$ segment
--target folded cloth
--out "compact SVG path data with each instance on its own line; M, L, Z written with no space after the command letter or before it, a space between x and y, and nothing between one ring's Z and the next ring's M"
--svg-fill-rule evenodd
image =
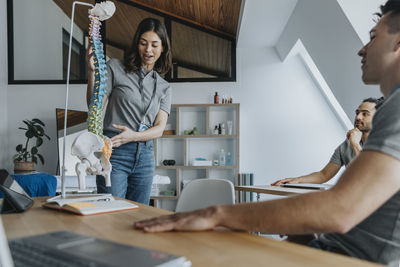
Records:
M170 184L171 182L171 180L169 176L167 176L155 175L153 178L153 184Z
M12 178L13 177L29 196L33 197L44 196L55 196L56 192L57 181L55 176L42 172L32 172L34 173L20 174L11 174ZM4 198L2 193L0 190L0 198Z

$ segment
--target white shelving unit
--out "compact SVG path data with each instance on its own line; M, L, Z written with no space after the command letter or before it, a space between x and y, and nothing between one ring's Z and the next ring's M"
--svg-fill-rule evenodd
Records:
M174 104L171 108L171 112L167 123L171 125L175 134L171 135L164 135L155 141L155 148L156 174L169 176L172 184L160 186L160 193L168 191L175 194L167 196L166 195L152 196L150 197L155 200L155 206L166 209L174 210L183 185L194 179L215 178L227 179L231 181L235 184L238 176L239 168L239 120L240 104ZM221 166L191 166L192 160L196 158L204 158L211 161L218 159L219 151L223 148L226 154L230 151L232 158L231 165ZM228 133L227 125L226 121L232 121L232 135L217 135L213 134L214 126L225 122L226 133ZM198 130L198 135L184 135L184 131L193 129L195 126ZM163 160L175 160L176 164L173 166L163 166Z

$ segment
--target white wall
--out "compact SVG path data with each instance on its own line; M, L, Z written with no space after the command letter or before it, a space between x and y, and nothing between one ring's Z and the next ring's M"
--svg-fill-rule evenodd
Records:
M237 51L237 82L209 83L173 83L173 103L211 103L213 94L217 90L220 94L232 95L235 102L241 102L241 138L240 142L241 172L255 172L256 183L269 183L279 178L304 174L320 169L328 160L333 150L344 138L345 131L334 115L301 61L298 57L292 57L282 62L273 47L251 47L241 46ZM46 162L45 166L39 165L38 169L51 173L55 173L57 158L55 114L55 107L64 107L64 85L9 85L6 92L1 86L5 81L6 65L0 65L0 95L6 96L6 101L0 97L0 101L8 108L5 113L0 114L0 119L8 124L0 124L0 132L8 132L5 137L8 148L3 144L1 153L4 165L12 166L10 158L14 152L14 147L23 140L23 134L16 129L21 125L22 119L37 117L46 122L46 130L53 140L45 142L39 151L45 156ZM85 85L71 86L70 109L85 110ZM6 47L6 16L0 16L0 47ZM246 18L240 32L251 30L259 34L259 28L246 27ZM348 68L359 79L359 71ZM5 57L5 51L1 50L0 57ZM321 38L322 30L315 33ZM1 0L3 7L7 0ZM358 99L352 108L358 104Z
M0 152L0 168L7 168L9 171L9 163L8 165L10 155L8 154L9 148L8 141L7 122L8 118L7 109L7 77L8 73L7 56L7 25L6 0L0 0L0 47L4 49L0 49L0 62L4 62L0 64Z
M374 17L371 15L380 11L379 6L385 4L387 0L337 0L354 29L357 33L362 42L362 43L366 44L369 40L369 31L375 24Z
M68 32L70 31L70 20L53 1L45 0L20 0L14 1L14 18L18 17L14 24L14 32L20 33L14 35L14 55L15 73L14 75L16 80L41 80L39 79L57 80L62 79L63 75L62 54L63 41L62 34L62 27ZM83 34L79 27L74 26L73 35L78 42L83 43Z
M55 175L57 164L57 151L56 128L56 117L55 108L64 108L65 96L65 85L9 85L7 98L8 106L8 141L10 145L9 155L15 154L15 146L20 143L25 142L24 132L17 128L23 125L21 120L26 119L39 118L46 124L45 131L51 138L51 140L44 139L43 145L39 148L39 152L45 157L45 164L43 167L40 163L36 168ZM70 85L70 102L69 109L80 110L87 110L86 103L86 86L82 85Z
M220 94L233 95L234 102L238 101L241 105L241 115L240 166L241 172L255 172L256 183L269 183L279 178L304 174L318 170L327 163L335 147L344 140L345 130L335 116L319 90L315 85L299 57L293 57L282 63L277 54L273 48L256 48L248 49L242 48L237 50L238 60L238 83L221 83L173 84L173 103L210 103L214 92L218 87Z
M354 107L358 105L361 99L373 96L379 97L381 95L376 86L367 86L362 83L361 78L361 60L357 53L361 48L363 44L349 21L337 1L303 0L298 2L294 11L276 46L278 52L283 60L299 38L301 40L335 96L341 104L347 115L351 118L354 113ZM370 9L364 10L360 7L359 12L369 13Z

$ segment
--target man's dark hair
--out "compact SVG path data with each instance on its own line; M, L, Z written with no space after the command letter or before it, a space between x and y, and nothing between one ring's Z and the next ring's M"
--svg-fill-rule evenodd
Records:
M159 58L155 64L154 70L161 74L165 74L171 69L172 63L172 58L170 42L168 36L165 26L157 19L153 18L146 18L140 22L137 29L132 41L131 47L125 52L124 59L125 72L131 72L136 71L141 68L141 59L139 54L138 47L141 35L146 32L151 31L156 33L159 37L161 39L163 50Z
M377 109L383 102L384 98L382 97L378 99L376 98L374 98L370 97L365 99L361 102L364 103L366 102L371 103L375 103L376 105L375 104L375 109Z
M381 13L375 13L380 17L390 12L388 15L390 19L386 21L386 25L388 26L388 32L393 34L394 33L400 32L400 0L388 0L385 5L380 5Z

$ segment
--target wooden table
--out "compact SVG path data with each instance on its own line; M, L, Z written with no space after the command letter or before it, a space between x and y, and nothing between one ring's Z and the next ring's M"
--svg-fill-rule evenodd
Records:
M307 189L293 188L277 186L265 185L253 185L251 186L235 186L235 190L240 191L257 193L257 200L261 199L260 198L260 194L268 194L284 196L291 196L308 193L315 192L319 191L318 190L312 189Z
M90 216L81 216L42 208L41 205L46 198L35 198L35 205L24 213L1 215L8 239L55 231L66 230L72 231L118 242L185 256L192 262L193 266L283 266L377 266L371 263L290 243L277 241L243 232L232 232L225 229L205 232L186 232L146 233L133 229L133 222L139 220L165 214L170 214L171 212L139 204L141 209Z

